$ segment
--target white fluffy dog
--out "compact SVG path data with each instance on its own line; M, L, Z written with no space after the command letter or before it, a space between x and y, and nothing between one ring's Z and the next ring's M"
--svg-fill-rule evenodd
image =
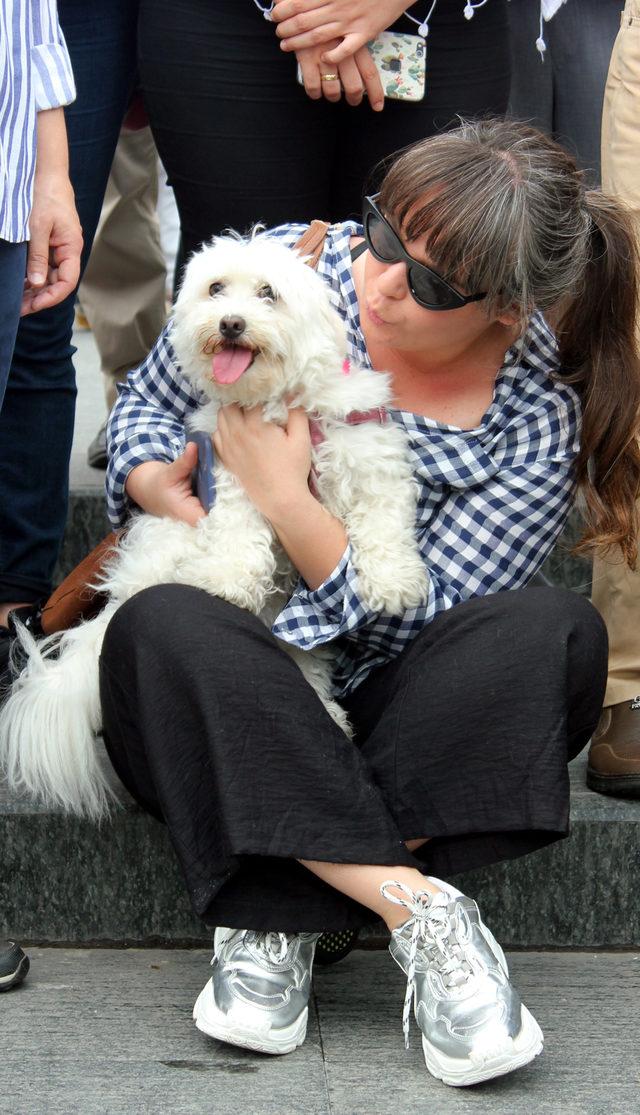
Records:
M175 309L171 338L181 370L201 396L203 405L190 418L191 429L213 434L219 407L234 402L244 407L263 406L265 421L286 422L287 406L302 406L320 430L323 438L312 450L317 496L330 514L342 521L348 533L361 596L371 610L399 614L426 598L427 577L415 540L416 484L412 476L405 435L398 425L365 420L353 425L353 413L384 407L389 398L389 376L345 364L346 336L342 318L332 309L325 284L295 252L262 235L248 241L219 237L191 259ZM130 596L153 584L177 582L199 587L257 615L270 625L289 597L298 578L269 523L250 502L240 484L218 461L215 465L216 503L196 527L143 513L134 517L104 576L109 602L96 618L37 645L24 629L20 635L29 659L0 715L0 753L11 786L76 813L98 818L112 805L113 794L97 760L95 738L101 727L98 663L104 632L114 611ZM349 732L344 712L330 696L331 654L327 647L313 653L287 647L337 723Z

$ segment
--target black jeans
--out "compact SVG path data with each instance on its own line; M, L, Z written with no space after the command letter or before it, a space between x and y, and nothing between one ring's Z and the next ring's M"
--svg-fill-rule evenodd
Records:
M259 929L340 929L373 921L373 914L318 880L295 860L417 866L444 875L523 854L567 835L569 796L567 763L587 742L599 715L606 680L607 638L600 616L585 599L563 590L540 588L497 594L461 604L436 617L396 660L370 674L346 703L357 734L351 743L336 726L287 653L255 617L198 589L168 584L143 591L120 608L107 630L100 664L105 741L114 766L128 789L147 810L167 824L196 912L212 924ZM405 849L404 840L431 837L414 857Z
M507 0L492 0L469 21L463 19L463 0L439 0L432 18L428 40L427 91L424 101L416 104L388 101L379 115L365 103L357 107L310 100L296 81L296 59L282 53L272 24L264 20L251 0L141 0L139 32L140 77L153 134L176 196L186 254L228 226L242 232L258 220L270 227L288 221L308 221L314 218L343 219L360 210L363 186L374 165L397 149L457 122L455 116L505 112L510 78ZM403 17L395 26L408 33L417 29ZM422 19L425 5L422 1L414 9Z

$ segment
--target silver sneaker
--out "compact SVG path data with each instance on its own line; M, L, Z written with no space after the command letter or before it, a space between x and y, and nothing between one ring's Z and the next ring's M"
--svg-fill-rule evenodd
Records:
M507 963L502 949L482 921L477 904L446 884L434 879L443 892L435 896L426 891L413 892L403 884L391 880L383 884L380 891L387 899L406 908L412 916L391 934L390 953L408 977L403 1016L403 1028L407 1047L411 1003L413 999L416 1020L422 1032L422 1044L427 1069L448 1085L466 1086L500 1076L526 1064L542 1051L543 1037L540 1028L509 981Z
M206 1034L225 1042L272 1054L284 1054L292 1051L304 1041L306 1034L313 959L319 933L290 934L216 928L214 941L213 975L196 1000L193 1015L197 1027Z

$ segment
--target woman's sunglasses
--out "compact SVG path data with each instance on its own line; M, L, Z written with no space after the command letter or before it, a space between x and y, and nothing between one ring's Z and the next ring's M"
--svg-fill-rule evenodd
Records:
M417 261L406 252L401 241L390 224L377 207L376 200L379 195L365 198L363 209L363 225L365 241L369 250L378 261L384 263L405 262L407 269L408 286L413 299L423 308L436 311L460 308L469 303L482 300L486 297L486 292L465 296L458 292L439 274L424 264Z

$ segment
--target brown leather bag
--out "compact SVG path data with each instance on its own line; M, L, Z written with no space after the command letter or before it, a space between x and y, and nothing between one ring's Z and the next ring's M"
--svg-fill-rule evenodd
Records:
M45 603L39 617L40 626L45 635L61 632L97 614L107 602L104 593L93 587L104 567L106 559L115 551L121 531L113 531L108 534L67 576ZM306 262L315 269L323 249L329 224L315 219L293 248L300 254L309 257Z
M43 606L39 619L42 632L47 635L66 630L83 620L90 619L100 611L106 601L105 594L95 587L95 583L105 564L106 558L114 553L121 531L112 531L69 573Z

